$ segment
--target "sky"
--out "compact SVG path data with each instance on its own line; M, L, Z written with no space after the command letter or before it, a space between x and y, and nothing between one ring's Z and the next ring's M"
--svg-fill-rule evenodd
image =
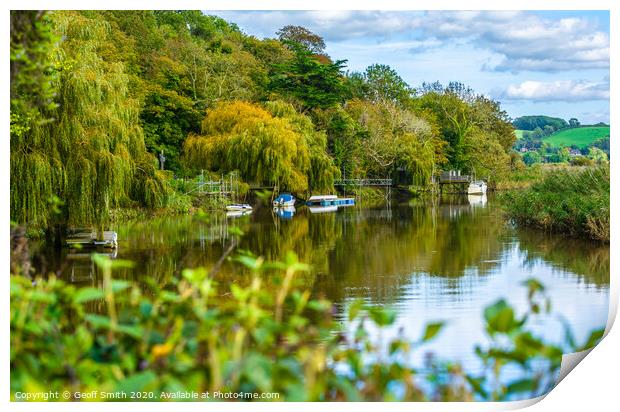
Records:
M304 11L265 11L204 11L236 24L246 33L261 38L274 38L277 30L286 25L301 25L323 37L327 45L326 51L334 60L347 59L347 71L362 71L373 63L387 64L396 70L410 86L415 87L425 82L439 82L459 81L500 102L511 117L540 114L565 118L577 117L583 125L609 121L609 42L609 11Z

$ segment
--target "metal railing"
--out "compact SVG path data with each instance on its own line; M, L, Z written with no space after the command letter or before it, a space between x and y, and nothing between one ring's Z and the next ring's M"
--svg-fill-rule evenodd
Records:
M342 179L334 181L334 186L392 186L392 179Z

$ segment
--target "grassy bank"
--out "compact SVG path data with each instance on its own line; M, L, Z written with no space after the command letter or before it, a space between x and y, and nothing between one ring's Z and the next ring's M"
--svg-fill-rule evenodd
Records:
M610 175L609 166L582 168L570 167L560 168L544 173L541 179L533 184L529 188L519 191L511 191L501 196L503 206L509 215L517 224L570 235L604 241L609 241L610 233Z

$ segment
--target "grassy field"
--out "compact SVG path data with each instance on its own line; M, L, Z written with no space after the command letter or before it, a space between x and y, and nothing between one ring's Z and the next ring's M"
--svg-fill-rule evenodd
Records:
M525 130L515 130L515 134L517 138L517 139L521 139L523 136L523 132L524 134Z
M580 147L586 147L596 140L605 137L610 136L610 130L609 126L600 127L596 126L597 127L584 127L565 129L553 134L550 136L543 139L543 141L548 143L555 147L576 145Z

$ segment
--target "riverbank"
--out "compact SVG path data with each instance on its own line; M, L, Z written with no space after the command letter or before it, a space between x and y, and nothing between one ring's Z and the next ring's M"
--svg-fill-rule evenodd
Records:
M569 235L608 242L610 237L610 170L608 165L604 166L582 168L568 167L545 173L540 180L535 182L527 189L510 191L500 196L504 209L508 215L516 224Z

